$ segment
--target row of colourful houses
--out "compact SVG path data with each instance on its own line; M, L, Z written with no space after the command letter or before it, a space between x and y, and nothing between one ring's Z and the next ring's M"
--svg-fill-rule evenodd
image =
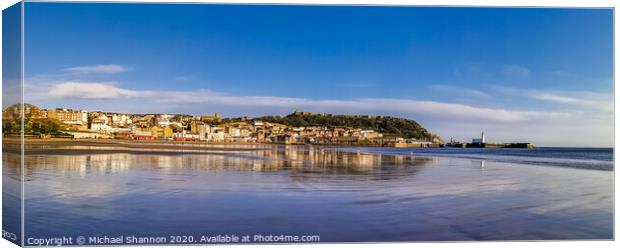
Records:
M320 126L294 127L276 123L266 122L244 118L234 122L230 120L223 121L219 114L198 116L166 114L130 114L103 112L99 111L88 112L84 110L60 109L46 110L28 104L25 109L25 118L47 118L56 120L63 123L67 131L72 133L75 138L108 138L142 140L169 140L219 142L253 142L278 143L353 144L361 142L390 143L397 143L418 142L414 140L408 140L398 137L386 137L377 131L350 127L334 127ZM15 109L8 109L3 112L3 117L14 117L22 113L17 113Z

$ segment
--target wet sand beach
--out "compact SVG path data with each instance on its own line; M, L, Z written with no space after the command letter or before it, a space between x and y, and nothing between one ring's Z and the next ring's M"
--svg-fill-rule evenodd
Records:
M252 235L256 234L319 235L323 242L437 241L472 240L528 240L613 239L613 171L535 165L515 162L429 155L389 155L361 150L343 151L307 146L246 146L242 149L232 146L222 150L200 150L205 153L162 152L162 146L153 151L134 152L130 149L149 149L142 144L113 150L115 144L103 143L101 151L99 145L64 141L52 144L31 144L38 147L37 153L27 153L25 163L26 236L46 237L74 234L77 229L84 235L190 235L219 234ZM4 151L2 172L14 181L19 172L19 161L15 155ZM69 152L76 146L81 147L79 152Z

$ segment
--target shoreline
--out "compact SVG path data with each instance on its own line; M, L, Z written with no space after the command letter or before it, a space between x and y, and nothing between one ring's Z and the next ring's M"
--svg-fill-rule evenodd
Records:
M90 154L121 153L144 154L221 154L224 152L247 152L265 150L268 148L259 146L265 146L265 144L229 144L225 145L221 144L191 142L177 141L144 141L122 140L96 140L90 139L86 140L74 139L59 139L24 139L24 151L25 155L30 155L54 153L61 155ZM3 138L3 152L14 153L20 153L21 140L12 138ZM77 147L71 149L63 148L62 147L69 147L74 146L95 147L104 149L79 148ZM250 147L253 145L257 147Z

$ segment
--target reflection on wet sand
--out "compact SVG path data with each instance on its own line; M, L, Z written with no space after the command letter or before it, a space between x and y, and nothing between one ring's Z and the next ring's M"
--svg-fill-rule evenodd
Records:
M19 154L7 153L3 153L2 157L4 170L3 171L3 177L7 177L18 182L21 181L21 157Z
M419 166L432 162L433 158L408 156L392 156L334 151L323 148L287 146L274 146L270 149L264 149L247 152L220 154L179 154L171 155L154 150L153 155L118 153L91 154L78 156L72 155L51 156L33 155L27 156L25 161L26 175L26 180L34 180L37 170L52 170L69 175L77 174L83 176L89 173L118 173L129 170L151 169L165 171L182 169L183 170L198 170L206 172L216 172L224 170L241 170L266 171L289 170L293 173L323 173L364 174L370 177L375 176L389 176L389 171L399 170L391 176L400 175L405 176L415 171L407 166ZM19 168L14 166L10 168Z

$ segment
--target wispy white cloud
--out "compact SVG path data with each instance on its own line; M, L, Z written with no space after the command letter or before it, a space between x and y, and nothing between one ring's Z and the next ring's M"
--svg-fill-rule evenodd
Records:
M88 82L71 81L58 84L54 84L45 91L40 93L44 98L63 99L114 99L138 97L144 97L149 95L149 92L145 91L135 91L117 87L115 82Z
M111 74L124 72L130 70L130 68L128 67L115 64L104 64L100 65L82 66L66 68L63 70L69 72L82 73L98 73Z
M435 90L449 92L453 93L454 94L458 94L467 95L475 97L483 97L485 98L490 96L486 93L480 90L474 89L455 86L449 85L443 85L437 84L439 85L433 85L428 88Z
M551 70L553 71L549 71L549 75L550 74L556 77L565 79L568 78L575 78L576 76L574 73L562 70Z
M2 105L3 109L10 106L21 102L22 91L21 90L21 80L18 78L10 78L4 77L6 78L2 78Z
M546 102L558 104L567 105L583 108L599 110L607 112L613 112L613 96L611 93L607 93L587 91L549 91L529 89L523 89L501 86L492 86L492 88L502 93L515 95Z
M530 73L531 73L529 69L525 67L517 65L507 65L502 68L502 72L504 75L522 77L529 77Z
M173 78L174 81L185 82L191 81L195 79L194 78L193 76L177 76Z
M488 74L488 67L486 63L482 62L471 62L459 66L455 68L454 73L454 75L459 76L479 76L483 75Z

